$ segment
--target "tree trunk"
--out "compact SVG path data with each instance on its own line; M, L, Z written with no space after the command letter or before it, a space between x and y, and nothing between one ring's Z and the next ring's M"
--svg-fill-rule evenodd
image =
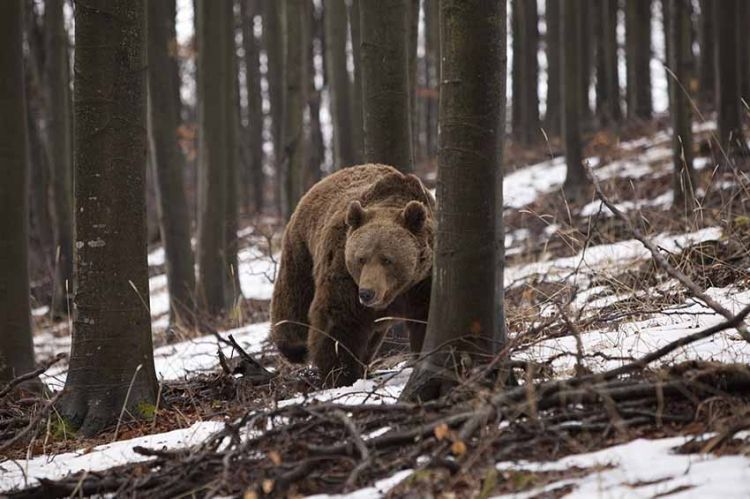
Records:
M673 130L674 198L673 207L681 213L690 214L695 206L694 192L696 185L693 164L691 102L690 88L692 60L691 9L689 0L669 0L670 18L668 33L670 40L668 58L668 65L674 79L670 87L670 106Z
M283 188L283 140L282 135L284 116L284 40L282 8L283 3L276 0L261 0L263 4L263 26L262 39L266 55L267 65L266 76L270 108L271 133L273 142L274 162L274 170L276 177L276 204L279 210L283 212L282 196Z
M53 202L56 266L51 311L52 317L58 318L66 315L71 308L69 291L73 290L73 244L74 230L73 226L72 147L70 129L70 91L67 68L68 62L68 38L64 25L62 0L50 0L45 3L44 19L46 44L45 51L45 88L47 95L48 113L47 132L50 152Z
M727 166L735 156L744 156L748 154L748 149L743 137L740 114L741 103L739 89L740 82L739 67L739 50L738 46L740 42L739 8L738 0L725 0L713 3L715 17L714 22L717 29L716 47L717 51L715 58L717 83L716 101L719 143L722 150L722 162Z
M411 122L410 118L407 40L408 0L361 1L360 10L361 36L361 63L362 67L365 161L369 163L381 163L391 165L403 172L413 172L413 160L411 144Z
M307 145L306 150L307 155L303 190L306 191L322 178L322 166L325 160L325 147L320 118L321 91L316 84L317 71L315 65L315 40L318 40L320 49L318 54L325 63L325 45L323 8L316 9L313 0L307 0L305 4L306 14L309 18L310 31L307 46L307 96L309 120ZM327 68L324 62L323 69Z
M429 92L427 96L425 132L425 146L428 159L435 158L437 154L438 110L438 94L440 74L440 29L439 16L440 0L428 0L424 2L426 24L425 29L426 71L426 82Z
M470 358L475 365L493 358L504 340L503 291L503 270L504 262L502 217L498 216L502 206L502 145L505 99L505 70L506 58L505 35L506 12L504 3L491 0L441 0L441 53L443 57L440 109L441 134L438 173L436 245L429 318L423 352L430 352L419 361L402 395L403 399L434 399L454 386Z
M627 94L627 104L628 118L632 120L637 119L646 120L651 118L652 110L650 72L651 42L651 0L626 0L625 5L626 37Z
M699 43L700 51L699 64L699 78L700 100L702 105L712 109L715 105L716 71L715 65L716 49L716 36L714 24L714 18L712 5L716 0L700 0Z
M163 0L147 0L148 34L149 84L148 101L151 161L154 168L157 187L160 228L166 257L167 280L170 300L170 325L191 325L194 321L194 305L193 294L195 290L194 260L191 245L190 220L184 187L184 161L179 150L177 132L180 123L179 110L179 81L174 81L174 72L162 70L172 65L172 58L176 56L170 49L176 42L170 36L170 28L175 22L168 4Z
M352 130L352 116L350 92L351 85L347 68L347 53L346 49L347 35L347 16L345 0L325 0L324 5L325 10L326 52L328 76L328 84L333 130L333 169L337 170L355 164L354 144Z
M30 316L28 261L28 179L27 132L23 61L23 4L21 0L8 0L0 3L0 72L4 75L0 80L0 125L0 162L3 166L3 180L0 184L0 232L3 236L0 245L0 260L3 266L3 277L0 281L0 383L4 383L15 377L33 370L34 360Z
M583 6L581 0L567 0L560 5L562 10L561 25L562 67L562 77L563 117L562 130L567 168L566 178L563 187L564 194L568 201L576 203L584 201L586 197L586 177L583 165L580 123L581 115L580 90L581 86L580 53L581 43L580 10Z
M352 0L349 15L349 21L354 71L353 77L352 98L352 119L353 131L352 135L354 144L355 163L362 163L364 156L364 135L363 112L362 89L361 45L360 4L360 0ZM439 0L431 0L436 2Z
M196 294L199 305L210 316L217 316L225 309L225 283L226 271L225 262L226 228L225 224L227 193L227 122L227 79L231 77L227 68L225 19L226 9L217 8L212 0L198 0L199 47L198 62L199 80L199 166L199 214L197 244L198 277Z
M513 67L514 72L513 79L513 106L519 108L513 111L513 116L516 121L516 126L514 134L521 144L529 145L536 140L539 128L538 75L538 62L537 57L539 37L538 26L538 17L536 0L513 0L513 7L514 18L512 25L516 31L513 43L515 49Z
M307 84L306 75L306 42L309 22L305 19L304 0L288 0L284 3L286 52L284 61L285 103L283 135L284 153L283 159L284 184L282 205L284 218L288 220L302 195L304 182L304 110L306 103L305 93ZM326 19L332 14L328 10Z
M619 123L622 118L622 112L620 104L620 98L617 44L617 0L603 0L596 5L598 21L596 25L596 39L597 75L596 79L597 111L600 122L605 126Z
M580 121L583 127L591 128L593 121L593 115L589 97L591 82L594 71L593 18L592 12L597 2L602 0L573 0L580 2L578 23L580 31L579 36L579 69L581 73L579 89L580 93L579 101L580 109Z
M511 129L514 139L520 140L522 125L523 90L522 69L523 37L521 17L521 5L524 0L511 0L510 5L511 16L510 21L512 55L511 76Z
M86 76L75 80L75 184L78 281L74 300L76 311L68 376L58 411L86 437L95 434L116 421L124 409L134 416L144 415L156 403L157 389L152 350L144 198L147 142L146 125L146 44L145 4L137 0L78 3L75 12L75 74Z
M249 185L245 184L245 193L252 192L252 198L255 214L261 214L264 208L263 137L263 118L259 51L259 44L254 34L255 17L259 14L259 0L241 0L240 4L243 32L243 40L246 74L247 111L248 125L246 130L249 149Z
M738 49L740 52L740 61L739 65L740 77L740 94L742 101L742 109L747 110L750 106L750 37L742 35L745 34L741 31L739 37L739 44ZM750 26L750 2L744 1L739 1L739 12L737 20L742 30Z
M416 91L418 84L417 78L418 58L418 39L420 7L420 0L407 0L407 32L408 36L407 43L407 55L409 86L409 113L411 124L411 130L412 143L411 145L413 162L419 155L419 141L417 104L416 97Z
M560 0L547 0L545 6L545 17L547 30L545 39L547 63L547 89L545 123L545 127L548 134L555 136L560 135L561 125L561 109L562 105L561 96L561 41L560 28L561 4Z

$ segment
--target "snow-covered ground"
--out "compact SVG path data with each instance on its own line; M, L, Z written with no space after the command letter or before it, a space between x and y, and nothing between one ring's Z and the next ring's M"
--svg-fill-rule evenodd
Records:
M672 491L672 497L750 497L750 459L743 456L681 455L673 451L686 440L682 437L656 440L638 440L592 453L575 455L553 462L497 463L498 470L537 472L591 467L591 472L579 478L567 478L513 497L528 497L572 484L571 497L648 497ZM593 278L616 275L650 258L650 254L634 239L609 244L593 245L573 256L554 258L542 256L539 261L509 266L505 269L505 286L522 286L542 277L547 282L565 282L578 285L581 291L571 306L591 312L633 295L599 294L605 287L590 287ZM689 333L720 321L720 317L693 300L641 319L582 333L585 366L595 370L611 368L625 361L615 359L637 357ZM44 455L25 460L0 462L0 491L34 483L39 478L59 478L82 469L93 471L128 462L147 459L132 452L133 446L178 448L196 444L221 427L222 422L198 422L191 427L54 456ZM161 347L154 351L158 378L167 382L217 368L217 348L232 356L232 349L211 335ZM557 158L511 172L504 180L505 209L517 209L535 201L540 196L560 188L566 171L562 160ZM408 369L380 373L374 379L360 380L350 387L322 391L278 402L282 405L328 399L347 404L395 402L409 376ZM626 176L635 180L668 172L669 144L667 135L659 139L658 133L654 140L625 143L622 148L632 151L643 150L637 158L616 161L600 167L598 157L587 160L600 180ZM239 254L239 274L244 296L260 299L270 299L278 255L271 257L252 244ZM675 352L668 360L700 359L750 363L750 346L731 330ZM571 337L544 339L519 351L516 358L542 362L555 356L552 366L557 376L569 375L576 361L577 341ZM690 244L722 239L721 228L708 227L688 233L654 235L655 244L667 251L678 252ZM258 323L219 333L223 336L232 334L249 354L262 351L270 327L268 323ZM40 359L69 349L70 343L58 326L38 333L34 343ZM156 275L150 281L152 315L157 330L168 310L165 275ZM750 303L750 292L727 287L707 289L707 293L732 311ZM346 497L373 498L380 497L412 472L406 470ZM519 251L530 235L528 230L520 229L507 233L506 248ZM62 388L67 368L63 365L52 368L43 379L51 388ZM669 201L665 198L654 200L639 200L620 204L625 210L647 205L659 206ZM156 250L149 255L150 266L164 265L164 251ZM593 215L600 210L598 203L584 207L584 215ZM660 289L669 289L675 283L665 282ZM704 168L709 164L704 158L699 164ZM587 357L593 351L604 355Z

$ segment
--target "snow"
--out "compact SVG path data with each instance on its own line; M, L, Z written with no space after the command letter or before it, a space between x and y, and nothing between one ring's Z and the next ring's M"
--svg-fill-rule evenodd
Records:
M29 460L11 460L0 463L0 490L5 491L35 484L40 478L59 479L82 470L90 472L104 470L111 467L128 463L144 461L151 459L135 453L132 447L139 446L158 449L176 449L198 444L223 427L222 422L198 422L189 427L164 433L130 439L97 446L92 449L85 448L72 452L55 455L42 455Z
M743 456L717 456L702 454L677 454L673 450L689 441L686 436L651 440L639 439L595 452L573 455L550 463L524 462L502 462L495 465L500 472L509 470L534 472L553 471L562 471L573 468L595 468L591 473L581 478L566 478L520 494L506 495L497 497L529 498L568 485L574 485L574 490L565 496L569 498L654 497L663 494L673 498L690 498L721 497L725 499L736 498L745 498L749 495L747 485L750 478L750 459Z

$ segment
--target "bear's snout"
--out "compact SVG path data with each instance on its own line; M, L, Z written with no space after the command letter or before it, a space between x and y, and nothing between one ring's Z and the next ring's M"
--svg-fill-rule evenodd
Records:
M374 290L365 288L360 288L358 294L360 303L365 306L371 305L376 296L376 292Z

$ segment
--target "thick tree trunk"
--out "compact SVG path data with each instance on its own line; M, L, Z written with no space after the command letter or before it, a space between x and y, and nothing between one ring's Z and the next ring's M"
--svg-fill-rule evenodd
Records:
M413 160L411 144L411 124L409 106L409 87L407 41L408 0L361 1L360 10L361 36L361 62L362 66L365 162L389 164L404 172L413 172Z
M241 0L240 4L242 13L243 41L246 75L247 111L248 125L246 129L249 152L249 174L247 178L248 182L244 186L246 194L252 193L252 200L255 213L260 215L264 210L263 135L263 118L259 54L260 50L258 41L255 37L254 32L255 17L259 14L259 0Z
M71 297L68 291L73 292L73 240L74 236L73 217L72 137L70 131L70 91L67 68L68 62L68 38L64 25L62 0L50 0L45 3L44 17L46 42L45 53L45 88L47 96L48 112L47 132L51 165L53 211L55 220L54 224L56 265L51 311L52 318L66 316L71 307Z
M199 90L199 199L198 208L199 212L197 246L198 275L196 296L200 306L210 316L216 316L225 309L225 283L226 271L225 262L226 228L225 223L227 196L227 125L231 121L227 115L227 86L226 79L231 77L227 68L225 19L226 9L219 8L210 0L198 0L199 40L198 69L200 76L198 80Z
M328 84L333 130L333 168L336 170L353 165L355 161L354 146L352 130L352 115L350 93L351 85L347 68L347 53L346 49L347 35L347 12L344 0L325 0L324 5L325 10L326 52L328 76Z
M722 150L722 163L730 162L735 156L744 156L748 154L748 149L744 139L741 125L740 112L742 104L740 99L739 48L740 39L739 10L739 0L725 0L721 2L713 2L714 17L714 23L717 28L716 46L717 52L715 58L717 84L716 101L719 143Z
M504 341L502 300L504 255L502 217L497 216L502 206L502 145L505 99L505 69L506 59L505 32L506 12L504 3L491 0L441 0L441 51L443 57L440 110L441 133L438 173L436 245L429 318L423 352L429 352L417 365L402 395L404 399L433 399L450 389L467 366L464 362L470 356L475 365L491 359Z
M178 145L177 131L180 124L179 109L179 81L174 81L174 72L162 70L170 66L175 55L170 49L176 41L170 37L170 27L176 22L165 0L147 0L148 13L149 107L149 121L151 159L155 175L157 187L160 228L166 256L167 279L170 301L170 323L176 326L193 324L195 312L193 294L195 290L194 260L191 245L190 220L184 187L184 161Z
M716 0L700 0L699 37L700 56L698 62L700 98L701 104L709 108L713 108L715 104L716 72L715 64L716 48L716 36L714 24L714 18L712 5Z
M352 46L353 64L354 68L352 92L352 122L355 159L356 163L362 163L364 156L364 135L362 90L361 44L360 5L360 0L352 0L349 15L349 20L350 34ZM439 0L432 0L436 2Z
M692 147L692 129L690 83L692 76L693 59L692 52L691 8L689 0L668 0L670 4L670 19L668 34L670 40L668 58L668 65L674 79L670 87L670 109L673 129L674 199L673 207L679 212L690 214L695 207L694 191L696 187Z
M3 276L0 280L0 383L4 383L15 377L33 370L34 360L30 316L28 261L28 181L27 132L23 61L23 5L21 0L9 0L0 3L0 72L3 76L0 80L0 164L2 164L3 180L0 184L0 259Z
M561 126L561 110L562 106L561 91L561 39L560 30L561 2L557 0L547 0L545 6L545 17L547 30L545 40L547 63L547 89L545 123L546 132L550 135L556 136L560 134Z
M603 0L596 4L598 21L596 25L596 34L597 74L596 78L597 112L600 122L604 125L611 125L619 123L623 117L620 102L619 75L617 48L617 0Z
M561 4L562 15L561 19L562 73L562 79L563 117L562 130L567 168L566 178L563 187L565 197L571 202L582 202L586 196L586 177L583 165L580 123L581 119L581 86L580 53L581 43L580 10L583 6L582 0L567 0Z
M651 31L650 25L651 19L651 0L626 0L625 5L626 37L627 96L627 113L628 119L650 119L652 114L651 85L650 81Z
M284 38L282 10L283 2L276 0L261 0L263 4L263 24L262 39L267 61L267 69L266 76L270 109L271 134L273 142L276 202L278 209L283 213L282 194L284 188L283 175L283 160L284 156L282 135L284 116Z
M284 219L288 220L302 195L304 183L304 110L306 103L305 93L307 84L306 73L306 47L309 23L305 16L304 0L289 0L284 3L285 27L285 58L284 63L285 105L283 135L284 153L283 160L284 184L282 202ZM328 11L326 18L332 13Z
M426 83L429 91L426 104L425 135L425 146L428 159L435 158L437 154L438 110L438 94L440 74L440 29L439 16L440 0L428 0L424 2L425 14Z
M131 415L143 415L156 403L157 389L152 349L147 258L144 197L147 143L146 124L146 30L144 2L136 0L79 2L75 11L75 74L86 76L75 80L75 176L78 280L75 296L76 319L73 332L69 371L63 395L59 403L59 412L85 436L93 435L116 421L124 409Z

